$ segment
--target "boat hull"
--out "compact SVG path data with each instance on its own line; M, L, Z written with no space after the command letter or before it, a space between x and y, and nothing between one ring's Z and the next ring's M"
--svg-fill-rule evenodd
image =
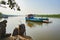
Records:
M46 19L42 18L33 18L31 19L26 17L26 21L31 21L36 22L48 22L48 19L44 18ZM46 21L44 21L44 20L45 20Z

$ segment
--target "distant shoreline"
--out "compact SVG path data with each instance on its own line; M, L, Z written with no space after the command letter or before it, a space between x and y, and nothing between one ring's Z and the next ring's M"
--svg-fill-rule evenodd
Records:
M0 18L2 18L2 13L0 11Z
M56 18L60 18L60 14L56 14L46 15L37 15L37 14L34 16L39 17L47 17Z

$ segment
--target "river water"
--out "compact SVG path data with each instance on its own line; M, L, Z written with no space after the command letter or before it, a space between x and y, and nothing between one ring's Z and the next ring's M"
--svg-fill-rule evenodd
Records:
M60 40L60 18L49 18L50 21L52 21L52 23L41 23L37 22L39 23L33 22L25 21L25 17L24 16L20 16L18 17L14 17L4 18L0 19L0 21L5 20L9 21L7 22L6 33L13 33L14 28L18 27L20 24L24 23L26 27L26 35L30 36L30 38L31 36L33 40Z

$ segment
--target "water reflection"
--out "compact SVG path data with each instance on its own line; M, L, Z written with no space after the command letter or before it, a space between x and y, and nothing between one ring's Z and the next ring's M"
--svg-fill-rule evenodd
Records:
M50 23L46 23L38 22L26 21L27 26L31 27L35 27L35 25L43 26L41 25L46 24L48 25Z
M29 21L26 21L26 22L29 27L34 27L34 23Z

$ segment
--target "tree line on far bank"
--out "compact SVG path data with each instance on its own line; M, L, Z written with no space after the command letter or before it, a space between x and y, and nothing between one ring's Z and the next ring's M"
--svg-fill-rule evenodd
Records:
M60 14L53 14L49 15L45 14L47 15L34 15L37 17L47 17L56 18L60 18Z

